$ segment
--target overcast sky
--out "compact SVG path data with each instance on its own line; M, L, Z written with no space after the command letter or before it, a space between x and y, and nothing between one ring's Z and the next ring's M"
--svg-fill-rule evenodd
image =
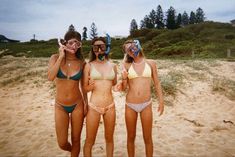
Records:
M36 39L41 40L47 40L52 38L63 37L70 24L73 24L77 30L81 33L84 26L88 27L88 36L90 28L92 22L95 22L98 29L98 35L103 36L106 31L112 36L120 35L126 37L129 33L130 23L133 18L136 19L139 26L141 20L153 9L156 9L160 3L164 13L172 6L176 11L177 14L186 11L189 15L191 11L196 12L197 7L201 7L205 14L207 20L223 22L229 22L233 19L235 19L235 0L0 0L0 34L4 35L9 38L24 41L28 41L33 38L33 34L36 34Z

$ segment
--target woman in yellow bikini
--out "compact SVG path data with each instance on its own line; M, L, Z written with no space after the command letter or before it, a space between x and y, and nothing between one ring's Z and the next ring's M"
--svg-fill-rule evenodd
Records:
M153 157L152 127L152 111L151 88L151 81L153 81L156 92L157 97L158 95L159 105L158 110L162 116L164 108L162 92L160 82L158 78L157 68L155 61L145 59L142 49L138 40L129 40L124 43L123 48L124 53L125 51L125 56L123 65L122 76L122 82L116 86L118 90L124 90L128 87L127 95L126 96L125 117L127 132L127 148L129 157L135 157L135 148L134 144L136 135L136 126L138 114L139 112L140 116L142 125L143 137L144 138L146 155L148 157Z
M113 138L115 123L115 119L116 117L114 101L112 94L112 88L117 82L117 68L114 64L109 61L108 56L109 50L110 48L105 38L100 37L92 39L92 49L90 55L90 59L89 63L85 65L84 72L84 88L87 92L91 91L90 99L88 105L88 112L86 118L86 138L84 146L84 157L90 157L92 154L92 148L94 144L96 138L97 132L99 126L100 118L103 117L105 133L106 149L106 155L109 157L113 156L114 145Z
M80 151L80 138L83 124L84 116L86 110L84 107L84 100L86 100L86 94L82 94L84 93L79 90L82 88L80 83L81 83L83 67L85 63L82 56L81 51L81 36L78 32L74 31L68 31L64 37L63 44L60 44L59 53L52 55L49 61L48 74L48 80L53 81L55 80L56 89L55 104L55 124L58 144L60 148L66 151L70 151L72 157L78 156ZM71 144L68 140L68 133L69 123L71 123Z

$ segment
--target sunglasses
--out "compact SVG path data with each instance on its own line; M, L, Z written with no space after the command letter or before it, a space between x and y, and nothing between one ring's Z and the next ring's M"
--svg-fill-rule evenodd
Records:
M71 41L68 41L68 45L71 46L73 46L75 43L75 47L76 45L79 49L82 45L83 44L79 41L75 40Z
M105 44L102 44L98 45L93 45L92 48L94 52L98 52L100 48L101 51L105 51L106 49L106 45Z

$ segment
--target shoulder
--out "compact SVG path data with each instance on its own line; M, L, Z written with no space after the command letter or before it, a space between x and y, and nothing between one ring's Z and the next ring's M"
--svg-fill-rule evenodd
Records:
M52 56L51 54L50 60L57 60L59 56L58 54L53 54Z
M91 65L91 62L85 62L84 69L90 69Z
M156 66L156 64L155 60L150 59L146 59L146 61L149 65L154 66Z
M150 65L151 69L155 70L157 66L156 63L156 61L151 59L146 59L146 62Z
M49 63L53 63L56 62L59 57L59 55L58 54L54 54L50 57L49 62Z

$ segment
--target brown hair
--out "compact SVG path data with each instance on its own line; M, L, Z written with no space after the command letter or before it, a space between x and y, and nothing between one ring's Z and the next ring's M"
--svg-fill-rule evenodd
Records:
M106 41L104 37L96 37L92 39L91 44L93 46L96 41L101 41L105 43L106 46ZM96 58L95 52L94 54L92 47L91 50L89 56L89 62L91 62L95 60ZM108 54L107 56L106 54L105 57L108 61L109 57ZM106 47L107 49L107 46Z
M126 41L125 41L122 47L123 53L125 54L126 52L125 62L127 63L131 63L135 60L125 51L125 49L126 44L132 43L135 41L131 39L130 39ZM143 52L143 49L141 49L139 54L144 57L145 56Z
M63 44L66 44L69 40L74 38L81 42L81 37L80 33L74 30L69 30L69 32L68 30L64 36L64 39ZM80 47L75 54L76 54L76 57L81 60L84 61L84 56L83 58L81 47Z

